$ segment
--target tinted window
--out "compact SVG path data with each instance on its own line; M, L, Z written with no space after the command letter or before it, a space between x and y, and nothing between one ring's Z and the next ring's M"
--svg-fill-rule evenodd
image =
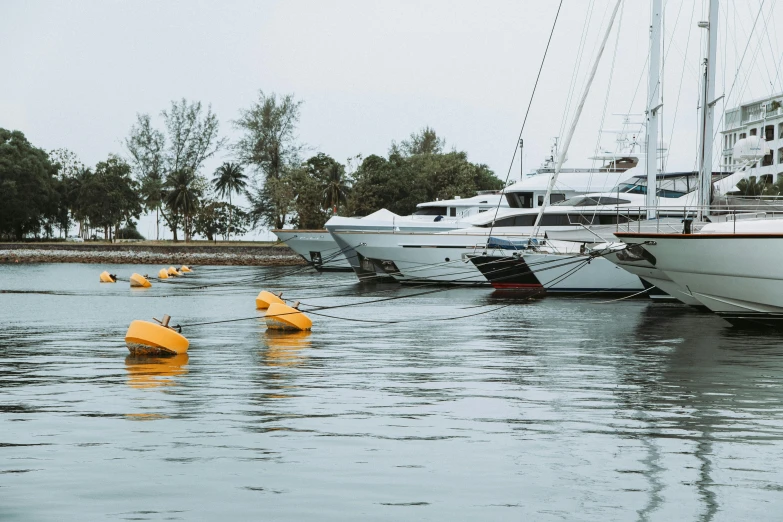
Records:
M441 215L447 215L447 207L429 206L427 207L421 207L417 209L414 213L414 215L430 215L434 216Z

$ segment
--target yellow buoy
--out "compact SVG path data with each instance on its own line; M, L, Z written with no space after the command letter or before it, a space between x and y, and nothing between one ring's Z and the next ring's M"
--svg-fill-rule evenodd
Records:
M151 283L149 282L147 278L137 273L133 273L130 278L130 287L146 288L151 287Z
M274 294L270 292L266 291L261 291L258 295L255 300L257 309L267 309L272 303L285 304L285 301L281 297L283 293Z
M166 269L161 269L158 274L158 278L161 279L166 279L169 277Z
M133 355L175 355L188 352L189 341L179 333L168 325L170 319L169 315L164 315L163 320L158 324L146 321L134 320L130 325L125 337L126 346Z
M116 281L116 275L108 273L109 272L105 271L100 274L100 282L105 283L115 283Z
M194 271L186 265L183 265L180 269L181 272L186 273Z
M168 275L171 276L178 276L182 275L175 267L171 266L168 269Z
M280 303L271 303L265 316L265 321L268 329L302 331L311 330L312 322L306 315L297 309L298 301L293 307Z

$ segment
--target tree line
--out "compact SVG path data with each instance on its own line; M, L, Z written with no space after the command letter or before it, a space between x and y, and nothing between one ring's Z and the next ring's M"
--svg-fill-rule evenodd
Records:
M311 152L296 136L302 103L292 96L263 93L232 122L240 137L232 143L220 133L219 119L208 105L181 99L160 112L161 127L156 126L150 114L138 114L125 139L122 154L111 154L93 167L85 166L73 152L61 148L48 153L32 145L20 131L0 130L0 239L69 236L72 229L81 237L142 238L135 226L142 213L150 213L178 239L180 232L186 241L198 235L210 240L240 235L259 227L321 228L332 214L364 216L384 207L401 215L413 213L417 202L471 196L480 190L499 190L503 184L486 165L470 163L466 151L446 150L445 140L428 126L399 143L393 141L386 155L354 156L343 164L323 152ZM204 171L204 163L220 152L233 157L208 176ZM246 207L234 203L235 198L248 201Z

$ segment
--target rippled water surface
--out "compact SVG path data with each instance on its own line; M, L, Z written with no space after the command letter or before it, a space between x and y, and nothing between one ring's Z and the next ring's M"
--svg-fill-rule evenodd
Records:
M292 273L286 268L202 267L184 278L134 291L126 283L98 284L99 265L60 265L0 265L0 433L0 520L723 520L782 520L783 508L783 335L736 331L721 319L685 307L640 299L606 303L601 298L508 300L476 287L418 295L424 290L379 285L360 288L352 274ZM122 339L130 321L166 314L181 324L250 317L243 321L184 328L191 345L188 356L172 359L131 358ZM313 333L284 335L267 333L253 299L264 288L310 305L348 305L319 313L355 321L313 315ZM112 271L126 277L133 271L156 272L159 267L112 266Z

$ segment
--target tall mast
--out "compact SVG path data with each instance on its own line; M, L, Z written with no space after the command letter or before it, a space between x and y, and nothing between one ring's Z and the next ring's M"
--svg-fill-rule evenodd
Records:
M571 125L563 143L562 149L558 153L554 172L550 179L544 199L534 224L533 236L537 235L541 219L548 202L566 156L572 138L583 109L586 99L593 81L615 19L622 0L617 0L600 47L583 92L573 118Z
M707 56L704 61L704 70L700 120L700 155L699 159L700 199L700 205L699 216L701 220L710 215L709 207L711 203L712 173L712 149L714 118L715 67L717 43L719 0L710 0L709 13L709 22L699 22L699 27L704 28L708 31L708 41Z
M646 198L647 218L652 219L656 218L657 186L657 163L659 118L658 113L662 105L659 103L660 95L660 59L661 37L661 8L662 0L652 0L652 6L650 36L649 69L648 84L648 103L646 111L647 120L646 125L646 140L647 144L646 151L647 191Z

